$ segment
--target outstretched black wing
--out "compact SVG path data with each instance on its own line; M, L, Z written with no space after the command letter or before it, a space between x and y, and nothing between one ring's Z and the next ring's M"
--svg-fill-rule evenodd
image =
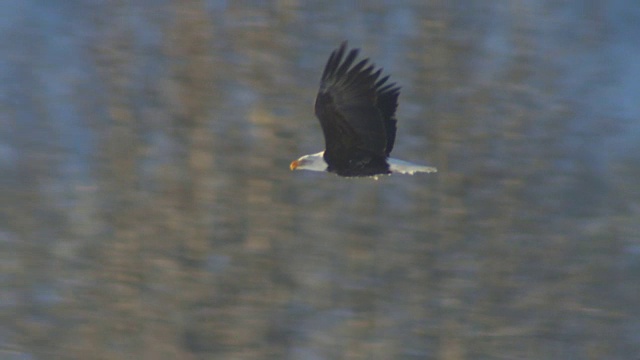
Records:
M353 65L358 53L356 48L347 53L347 43L343 42L339 49L332 52L324 70L315 104L315 112L321 124L325 139L325 159L330 166L345 166L349 162L371 159L384 162L393 148L396 130L395 114L399 92L399 88L394 83L386 84L388 76L379 79L382 69L375 70L374 66L370 64L368 59L362 60Z

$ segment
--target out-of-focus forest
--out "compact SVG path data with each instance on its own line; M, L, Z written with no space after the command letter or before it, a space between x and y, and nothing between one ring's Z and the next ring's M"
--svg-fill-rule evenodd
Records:
M147 0L143 1L4 0L0 20L0 359L637 359L640 354L640 52L640 6L635 0L597 1L301 1ZM324 141L312 109L320 74L329 54L343 40L348 40L402 85L395 157L438 167L437 174L347 180L330 174L288 171L291 159L323 149Z

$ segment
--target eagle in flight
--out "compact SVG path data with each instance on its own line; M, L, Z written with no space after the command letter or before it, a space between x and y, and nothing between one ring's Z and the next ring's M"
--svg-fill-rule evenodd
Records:
M394 145L396 132L396 120L395 115L400 88L394 83L388 83L389 76L380 77L383 69L376 69L366 58L354 64L359 52L358 48L347 51L347 41L331 53L321 77L320 88L315 101L315 113L320 122L325 140L325 150L314 154L304 155L290 164L290 170L328 171L344 177L373 177L395 173L413 174L417 172L437 172L435 167L418 165L389 157Z

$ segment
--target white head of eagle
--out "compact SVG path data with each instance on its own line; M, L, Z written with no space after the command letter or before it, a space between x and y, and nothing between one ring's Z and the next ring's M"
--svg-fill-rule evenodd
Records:
M396 131L396 120L395 115L400 88L394 83L387 83L389 76L380 77L382 69L376 69L366 58L353 65L359 50L354 48L347 53L347 44L345 40L338 49L332 52L324 69L315 103L315 113L320 122L325 141L325 150L317 153L303 156L291 163L290 170L307 170L332 172L340 176L351 177L375 176L396 173L413 174L417 172L437 172L436 168L414 164L388 157L394 146Z

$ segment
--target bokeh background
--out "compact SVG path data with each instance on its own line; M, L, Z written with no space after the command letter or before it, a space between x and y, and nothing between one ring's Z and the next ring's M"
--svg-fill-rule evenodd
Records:
M640 3L634 0L503 1L381 0L365 1L83 0L1 0L0 25L0 359L639 359L640 349ZM402 88L396 157L439 167L437 174L347 180L326 173L289 172L288 163L300 155L321 150L325 144L311 109L321 71L330 52L345 39L385 69Z

